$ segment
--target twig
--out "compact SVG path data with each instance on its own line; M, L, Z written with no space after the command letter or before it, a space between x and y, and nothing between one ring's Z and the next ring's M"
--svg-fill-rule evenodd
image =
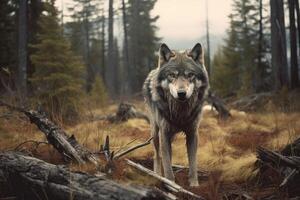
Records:
M132 147L125 151L117 154L114 156L114 159L118 159L123 156L137 149L145 146L150 144L150 143L153 138L154 137L151 137L145 142Z
M124 149L129 145L136 141L138 139L136 138L132 140L123 146L121 147L116 151L115 150L115 154L117 154Z
M172 167L175 172L176 170L176 174L177 173L183 170L188 169L189 169L189 167L175 164L173 164ZM199 177L201 173L203 175L205 176L208 176L208 172L203 170L197 170L198 174Z
M177 193L180 192L188 195L194 198L201 200L205 200L204 198L189 191L183 188L179 185L172 181L166 178L159 175L153 171L146 168L141 165L134 162L128 159L126 159L128 165L129 165L151 176L152 177L157 179L165 185L169 190Z
M292 178L293 180L293 177L299 172L295 169L293 169L291 173L283 180L279 187L284 187Z

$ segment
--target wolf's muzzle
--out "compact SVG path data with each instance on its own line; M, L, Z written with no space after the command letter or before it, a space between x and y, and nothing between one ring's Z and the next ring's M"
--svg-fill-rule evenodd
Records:
M187 95L186 91L178 91L177 95L178 95L179 100L186 100L186 93Z

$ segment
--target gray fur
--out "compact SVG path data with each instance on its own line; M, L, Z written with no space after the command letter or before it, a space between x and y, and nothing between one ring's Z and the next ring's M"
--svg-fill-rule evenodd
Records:
M151 128L153 138L154 151L154 171L159 174L162 174L162 168L165 177L171 180L175 180L171 165L172 150L171 145L172 139L176 133L183 131L186 136L186 142L189 164L189 181L191 186L198 186L197 165L196 157L198 142L198 129L204 98L209 86L207 73L203 61L203 53L201 45L197 44L191 51L179 52L169 50L167 46L163 44L160 50L159 67L151 71L146 79L143 87L143 91L146 102L150 110ZM175 87L176 91L184 90L184 83L187 89L192 83L193 89L192 95L183 101L178 100L176 95L172 95L170 91L170 86Z

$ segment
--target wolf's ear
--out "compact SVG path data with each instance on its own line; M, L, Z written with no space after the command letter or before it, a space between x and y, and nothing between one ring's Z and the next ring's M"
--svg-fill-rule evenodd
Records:
M203 49L200 43L197 43L193 48L188 54L188 56L190 56L193 60L202 64L204 64L204 54Z
M160 65L169 61L171 57L174 57L175 55L164 42L163 44L161 44L159 51L160 57L159 62L160 60Z

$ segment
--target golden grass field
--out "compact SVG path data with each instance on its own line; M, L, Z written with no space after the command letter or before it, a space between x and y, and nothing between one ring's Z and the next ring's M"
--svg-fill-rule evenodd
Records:
M254 163L256 160L256 146L262 146L272 150L279 150L296 138L300 136L300 113L285 113L279 112L257 113L247 113L235 110L231 110L232 118L222 121L218 119L217 113L209 109L205 109L199 131L198 168L210 172L218 172L222 181L227 183L234 182L245 182L255 174ZM68 134L74 134L79 142L93 151L97 151L104 142L106 136L110 135L110 142L111 150L117 151L147 140L150 136L150 128L146 121L138 119L133 119L126 122L118 124L111 124L105 121L82 122L72 126L63 126ZM0 119L0 150L12 150L19 144L27 140L46 141L44 135L22 115L13 113L13 117L7 119L3 118ZM172 146L173 148L173 164L187 165L187 160L184 134L177 134ZM54 163L60 163L59 157L55 150L41 143L37 152L38 156L45 160ZM127 155L129 157L141 160L151 159L153 154L152 147L153 146L149 145ZM92 115L101 115L114 112L117 108L115 104L104 109L92 110ZM136 176L132 177L129 170L126 175L126 182L128 178L135 182L151 184L151 181L145 177L140 177L137 181ZM134 104L136 104L139 109L144 110L144 104L140 102ZM27 147L30 145L24 145L18 149ZM8 112L3 107L1 112ZM119 177L120 181L125 179Z

